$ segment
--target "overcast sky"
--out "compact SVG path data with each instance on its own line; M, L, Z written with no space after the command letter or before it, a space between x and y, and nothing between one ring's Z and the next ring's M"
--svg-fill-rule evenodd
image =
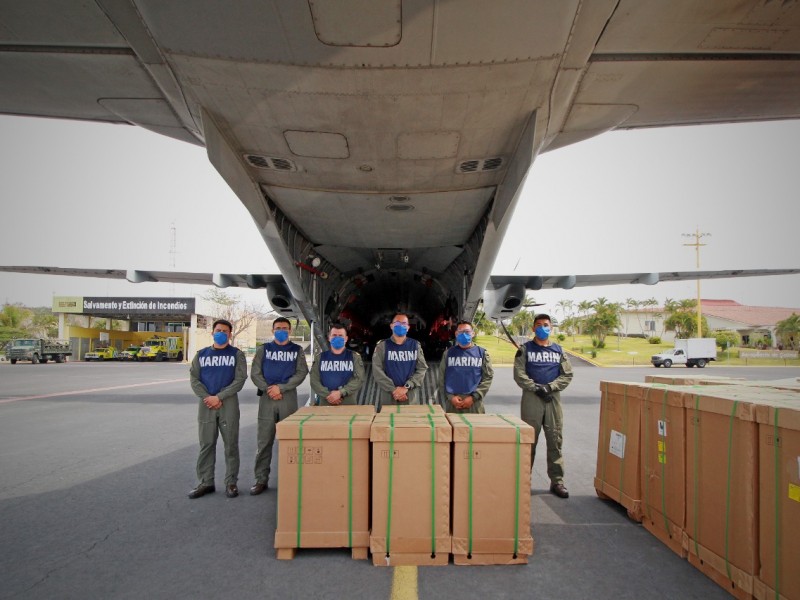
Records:
M800 267L800 167L800 120L768 123L674 128L614 132L540 156L533 166L493 272L500 274L585 274L695 269L695 253L681 233L710 232L701 251L701 269ZM247 212L209 163L204 150L135 127L0 116L0 192L3 228L0 237L0 264L274 274L278 270ZM0 301L49 306L53 295L151 296L203 294L204 287L163 284L134 284L105 280L0 273ZM750 305L800 307L800 275L703 282L703 298L729 298ZM550 308L561 299L583 300L605 296L611 300L695 297L695 282L540 291L533 296ZM265 304L264 291L244 291L245 299ZM170 253L171 225L175 226L176 254ZM531 244L534 235L548 243Z

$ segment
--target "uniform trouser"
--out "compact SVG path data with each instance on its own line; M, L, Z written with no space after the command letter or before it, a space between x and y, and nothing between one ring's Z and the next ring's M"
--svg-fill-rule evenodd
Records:
M204 485L214 485L214 475L216 459L216 445L219 434L223 438L226 467L225 485L236 484L238 480L239 464L240 464L238 443L239 439L239 421L240 415L238 397L234 396L225 400L221 408L217 410L207 408L201 400L199 404L198 416L200 451L197 463L197 473L198 481Z
M457 409L451 402L452 395L448 393L445 408L445 412L450 413L477 414L485 414L485 411L482 400L473 400L473 405L467 409Z
M388 392L381 389L379 391L378 400L380 406L389 405L421 405L420 396L421 396L419 388L414 388L409 390L408 391L408 401L402 402L395 401L392 396L392 392Z
M257 426L257 450L255 462L254 474L256 483L268 483L277 423L294 413L298 409L297 390L284 391L281 400L272 400L265 392L259 399L259 406Z
M563 433L563 416L559 393L554 391L552 401L548 402L533 393L524 392L521 403L521 419L535 428L535 438L531 453L531 465L532 467L541 431L544 430L547 447L547 473L552 483L563 483L564 473L564 464L562 451Z

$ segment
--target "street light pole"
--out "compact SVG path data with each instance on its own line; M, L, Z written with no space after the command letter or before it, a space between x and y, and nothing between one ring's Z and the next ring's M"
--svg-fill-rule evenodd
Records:
M684 237L694 237L695 241L692 243L685 243L684 246L694 246L696 251L696 267L699 272L700 266L700 247L707 245L700 242L701 238L706 237L710 237L711 233L700 233L697 226L694 234L680 234ZM700 279L696 279L697 293L697 337L702 337L701 304Z

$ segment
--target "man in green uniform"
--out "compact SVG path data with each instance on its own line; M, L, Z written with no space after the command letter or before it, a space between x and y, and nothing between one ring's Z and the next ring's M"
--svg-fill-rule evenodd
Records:
M399 404L420 404L420 392L428 367L419 341L406 337L409 330L409 317L402 313L397 313L391 324L392 336L377 343L373 356L373 378L380 391L376 402L379 406Z
M521 411L521 418L535 429L535 440L532 446L531 466L532 466L540 434L543 428L547 445L547 472L551 481L550 492L561 498L568 498L569 494L564 484L564 464L562 452L563 430L563 417L560 394L571 382L573 375L572 367L562 348L549 340L551 325L550 317L544 313L535 317L533 327L535 338L519 348L515 357L513 376L516 383L522 388Z
M440 392L445 401L446 412L455 413L485 413L483 400L491 385L493 377L493 370L488 352L473 343L474 334L471 321L459 321L456 331L456 345L446 350L442 357L439 369L439 374L441 383Z
M198 414L200 452L197 463L198 486L189 493L189 498L195 499L215 491L214 476L216 457L216 444L218 436L222 436L225 450L226 472L225 478L226 496L234 499L238 494L239 450L238 445L240 412L237 392L241 390L247 378L247 368L244 353L229 344L233 324L223 319L217 319L213 325L213 345L202 349L195 355L190 368L190 383L193 391L200 400Z
M363 384L365 377L365 372L362 359L358 353L345 348L348 338L346 328L341 323L335 322L331 325L328 337L331 349L320 353L314 360L311 371L310 381L312 390L317 396L317 404L324 406L337 406L343 404L356 404L357 393Z
M258 347L251 368L251 379L260 392L257 431L257 451L255 463L255 483L250 489L250 495L259 495L267 489L277 423L294 413L298 407L297 388L309 373L303 350L300 346L288 340L291 330L290 320L279 316L273 323L274 340Z

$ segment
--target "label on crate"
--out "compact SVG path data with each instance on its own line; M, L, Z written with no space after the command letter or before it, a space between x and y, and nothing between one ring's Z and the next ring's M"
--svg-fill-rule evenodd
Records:
M789 490L788 495L790 499L795 501L800 502L800 486L789 483Z
M619 432L612 430L610 435L609 452L623 460L625 453L626 436Z
M668 436L667 435L667 422L664 420L658 420L658 435L664 437Z
M296 464L301 462L305 464L321 464L323 461L323 451L322 447L314 447L304 446L302 460L298 455L299 448L296 446L288 447L287 456L287 464Z
M657 444L658 448L657 459L659 464L666 464L667 461L666 456L666 445L664 441L658 440Z

